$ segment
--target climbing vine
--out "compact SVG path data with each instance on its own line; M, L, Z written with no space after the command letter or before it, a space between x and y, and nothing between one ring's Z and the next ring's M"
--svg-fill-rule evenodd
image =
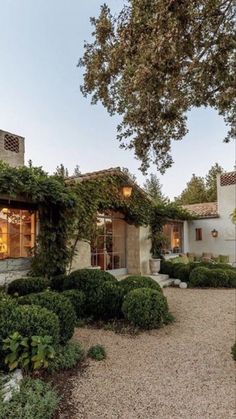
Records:
M6 195L8 202L15 201L19 198L24 201L36 206L38 213L40 227L37 239L37 244L34 250L34 257L32 263L32 273L36 275L43 275L50 276L64 272L71 256L71 250L68 245L74 226L77 206L77 198L73 192L65 186L63 179L55 176L50 176L40 168L28 167L13 168L4 163L0 162L0 195Z

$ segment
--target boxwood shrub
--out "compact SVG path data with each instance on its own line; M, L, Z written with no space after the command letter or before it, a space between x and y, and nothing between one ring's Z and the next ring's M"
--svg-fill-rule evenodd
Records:
M161 263L160 273L169 275L170 278L173 278L173 266L174 266L172 262L164 260L162 260Z
M208 286L213 287L228 287L229 279L226 271L222 269L210 269L209 272Z
M231 288L236 288L236 269L230 269L232 270L228 270L226 271L228 278L228 286Z
M69 299L61 294L55 292L49 291L45 292L36 294L33 294L20 298L19 301L22 304L32 304L41 306L46 308L57 315L59 320L60 328L60 341L65 344L73 335L76 322L76 314L74 309Z
M117 280L114 276L107 272L96 269L82 269L71 272L65 280L64 285L64 289L78 289L83 291L86 293L93 289L97 287L97 285L108 281L113 282L117 282Z
M146 276L142 276L134 275L123 279L119 282L119 284L123 291L124 295L125 295L129 292L134 289L141 288L149 288L154 289L160 292L162 292L162 288L161 287L155 280L150 277Z
M165 322L168 317L168 306L166 297L160 292L156 290L148 288L139 288L131 291L124 297L124 301L122 307L125 318L136 326L146 329L151 329L160 327Z
M40 277L27 277L23 278L17 279L11 282L8 286L8 293L12 295L16 294L20 296L25 295L32 293L37 293L45 290L50 285L50 281L48 279Z
M64 283L64 289L77 289L84 292L86 297L85 308L85 315L93 317L95 319L107 319L117 317L119 317L121 312L122 298L122 293L117 280L114 276L109 273L95 269L83 269L72 272L67 278Z
M197 267L191 271L189 279L190 285L194 287L208 287L211 281L209 278L209 274L210 270L208 268L204 267Z
M72 290L67 290L63 291L61 295L62 295L67 298L68 298L74 308L76 315L78 319L84 318L85 314L85 309L86 297L83 291L78 290L74 289L70 289Z
M181 264L176 271L177 276L178 274L178 279L179 279L184 282L189 282L189 278L191 270L191 268L189 264L183 265L185 264Z
M50 279L50 288L55 291L63 291L64 287L64 281L66 280L67 276L63 274L55 276Z

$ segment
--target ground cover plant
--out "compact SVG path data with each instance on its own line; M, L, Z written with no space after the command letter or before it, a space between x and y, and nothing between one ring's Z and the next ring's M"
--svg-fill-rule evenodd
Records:
M91 347L90 347L88 351L88 357L89 357L97 361L100 361L106 358L106 352L105 348L101 345L96 345Z
M3 402L3 398L1 388L0 391L0 419L51 419L57 407L59 402L59 398L57 394L50 385L39 379L35 380L30 378L26 378L21 385L20 392L14 393L12 400L7 402Z
M54 371L67 370L73 368L80 362L84 359L85 354L83 349L80 343L76 342L69 342L65 345L60 345L56 348L56 352L54 358L49 362L48 371L51 373L56 372Z

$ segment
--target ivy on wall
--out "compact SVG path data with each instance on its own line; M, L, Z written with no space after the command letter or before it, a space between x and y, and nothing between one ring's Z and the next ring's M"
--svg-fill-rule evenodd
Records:
M168 219L188 219L189 215L186 211L180 209L175 204L155 205L148 195L123 174L107 175L103 177L81 181L81 178L68 180L65 183L65 178L58 176L50 176L40 168L30 167L13 168L4 163L0 162L0 195L6 195L8 200L17 201L17 198L37 206L40 226L37 242L32 263L32 271L33 275L52 276L65 272L70 265L76 249L76 245L79 240L90 240L94 232L94 228L98 211L110 210L122 212L125 218L126 222L138 226L151 226L152 251L155 255L159 250L159 244L163 226ZM133 185L133 190L130 198L124 198L122 194L122 186Z
M9 201L17 201L17 198L37 206L40 226L36 249L32 264L32 268L33 274L37 275L50 276L64 272L68 264L71 257L71 250L68 246L68 242L71 236L75 220L77 204L77 198L71 190L66 187L63 180L55 176L50 176L40 168L27 167L13 168L4 163L0 162L0 195L6 195Z

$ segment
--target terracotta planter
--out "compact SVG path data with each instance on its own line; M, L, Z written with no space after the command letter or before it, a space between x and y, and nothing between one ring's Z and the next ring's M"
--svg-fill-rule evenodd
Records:
M159 271L160 271L160 267L161 259L153 259L155 258L151 259L150 258L149 263L150 271L152 275L158 275Z

